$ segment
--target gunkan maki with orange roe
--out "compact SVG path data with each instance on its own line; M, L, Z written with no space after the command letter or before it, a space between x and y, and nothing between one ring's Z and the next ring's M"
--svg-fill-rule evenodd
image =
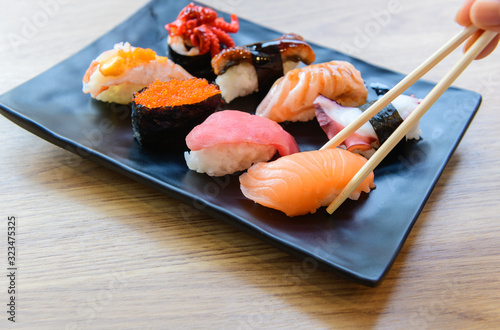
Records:
M167 82L157 80L134 95L132 106L132 124L135 137L142 146L155 146L166 147L172 150L186 150L185 137L194 127L200 124L211 114L220 109L222 102L221 94L217 85L211 84L206 79L194 78L183 80L173 79Z

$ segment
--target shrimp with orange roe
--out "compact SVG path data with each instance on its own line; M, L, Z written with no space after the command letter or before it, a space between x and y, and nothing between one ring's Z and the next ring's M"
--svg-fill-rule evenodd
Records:
M104 52L92 61L83 78L83 93L90 93L92 97L100 101L127 104L131 102L134 93L140 90L156 80L167 81L174 79L180 80L192 78L194 77L181 67L166 57L158 56L155 51L145 48L134 47L127 43L120 43L115 45L113 49Z

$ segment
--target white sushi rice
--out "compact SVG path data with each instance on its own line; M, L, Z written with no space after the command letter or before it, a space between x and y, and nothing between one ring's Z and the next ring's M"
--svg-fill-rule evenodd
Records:
M404 120L412 113L421 101L421 100L412 96L406 95L400 95L391 102L397 110L401 118ZM420 139L422 133L419 126L419 122L418 121L407 134L406 137L407 140L415 139L416 140Z
M227 103L229 103L236 98L246 96L258 91L258 76L255 67L249 63L241 63L241 64L231 67L224 73L218 76L215 81L221 91L221 95ZM300 65L300 62L286 61L283 65L283 70L284 74L296 68Z
M172 36L174 37L169 36L167 42L170 47L178 54L184 55L187 56L195 56L199 55L199 47L192 47L188 50L184 42L184 39L180 36Z
M263 145L251 143L231 143L229 144L220 144L207 148L195 151L185 152L184 156L189 169L202 173L206 173L211 176L222 176L245 170L254 164L261 162L265 162L270 160L276 152L276 147L269 145Z
M113 86L97 95L95 99L105 102L113 102L119 104L127 104L131 102L133 94L145 87L143 84L138 85L136 84L124 83L119 85Z
M301 62L291 61L285 61L283 64L283 72L285 76L289 71L299 68Z
M249 63L243 63L231 67L224 73L218 76L215 81L221 91L221 95L227 103L229 103L236 98L248 95L258 91L258 79L256 71L253 65Z

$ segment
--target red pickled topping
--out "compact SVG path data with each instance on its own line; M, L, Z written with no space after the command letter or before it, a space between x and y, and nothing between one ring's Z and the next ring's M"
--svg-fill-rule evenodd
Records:
M232 13L230 22L225 22L222 17L218 17L216 12L211 8L200 6L190 3L179 14L177 18L174 22L164 25L168 31L170 36L181 36L187 45L199 48L199 54L202 55L210 51L212 57L219 53L222 45L228 48L235 46L233 39L229 35L229 33L236 33L239 29L239 21L236 15Z
M220 94L220 91L217 85L211 84L205 79L197 78L182 80L173 79L167 82L164 82L157 80L151 84L143 91L134 95L134 102L149 108L155 108L199 103L215 95Z

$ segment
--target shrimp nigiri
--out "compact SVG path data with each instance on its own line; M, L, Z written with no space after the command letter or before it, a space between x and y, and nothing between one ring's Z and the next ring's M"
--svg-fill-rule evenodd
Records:
M367 161L364 157L339 148L295 153L278 159L272 162L256 164L249 168L247 172L240 176L240 187L243 195L261 205L279 210L291 217L311 213L315 213L318 208L329 205ZM357 200L362 192L368 192L375 187L373 171L356 189L348 198Z
M166 57L158 56L153 50L131 46L129 43L119 43L114 45L113 49L104 52L92 61L83 78L83 93L90 93L92 97L98 100L106 102L113 102L121 104L127 104L131 102L134 93L140 90L156 80L164 81L165 82L175 78L180 80L194 78L190 74L181 67Z
M351 63L343 61L332 61L329 62L311 65L289 71L286 75L278 79L274 84L266 96L259 105L256 111L256 114L273 120L278 122L289 121L309 121L315 117L315 109L313 105L314 100L321 94L328 98L336 101L345 106L358 106L364 104L366 101L368 93L360 73Z

